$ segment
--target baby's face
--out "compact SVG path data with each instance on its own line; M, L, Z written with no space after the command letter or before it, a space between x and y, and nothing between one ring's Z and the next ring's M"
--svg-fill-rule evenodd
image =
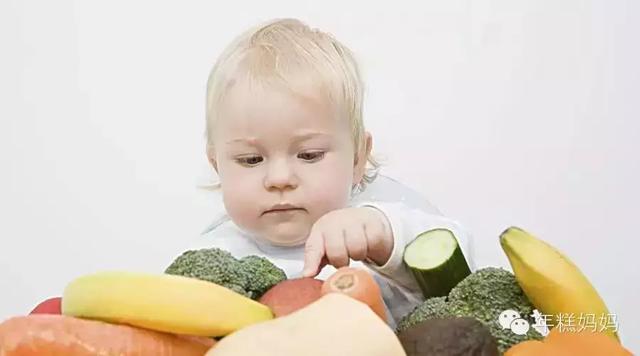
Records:
M216 164L221 183L224 203L228 213L234 222L244 230L278 245L298 245L305 241L314 222L327 212L346 207L352 187L360 177L354 164L355 153L349 123L346 118L337 118L332 107L319 99L312 99L277 90L248 90L240 84L230 90L221 110L214 137L215 147L209 158Z

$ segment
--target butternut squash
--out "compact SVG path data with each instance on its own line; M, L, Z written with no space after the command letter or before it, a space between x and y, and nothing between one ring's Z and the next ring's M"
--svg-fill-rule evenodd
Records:
M394 332L365 304L340 293L329 293L309 305L286 316L248 326L225 337L209 350L206 356L327 356L406 356L402 346Z

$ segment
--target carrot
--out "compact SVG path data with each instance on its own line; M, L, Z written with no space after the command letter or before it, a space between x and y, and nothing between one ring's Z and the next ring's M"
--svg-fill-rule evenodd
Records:
M58 355L75 356L104 355L145 355L202 356L215 344L214 340L200 337L182 336L159 332L123 325L112 324L99 321L87 320L62 315L36 314L11 318L0 324L0 355L7 356Z
M370 274L366 270L350 267L341 267L331 276L324 282L321 291L322 295L335 292L344 294L368 305L382 320L386 322L386 313L380 289L378 285Z

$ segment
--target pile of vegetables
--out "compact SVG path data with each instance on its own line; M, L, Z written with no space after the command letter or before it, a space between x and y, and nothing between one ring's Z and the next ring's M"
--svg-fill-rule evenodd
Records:
M15 317L0 323L0 355L63 354L73 356L134 354L138 355L233 356L343 355L358 356L439 356L618 355L632 355L621 344L615 332L563 332L552 323L548 336L529 326L534 324L533 313L536 309L546 315L589 313L598 317L609 312L601 298L580 270L565 256L548 244L519 228L510 228L501 234L500 243L514 271L492 267L471 271L454 235L447 229L430 230L421 234L405 248L404 261L420 287L425 301L401 319L395 330L391 329L380 289L368 270L346 267L340 268L326 280L307 278L288 279L284 271L265 258L253 255L238 259L228 252L217 248L186 251L175 259L162 274L126 272L101 272L78 277L67 285L61 298L50 298L33 309L30 315ZM515 330L526 323L528 328Z
M345 354L357 356L405 356L403 346L386 322L386 314L380 289L369 272L348 267L342 268L325 281L309 278L287 279L283 271L264 258L252 255L237 260L228 252L218 249L205 249L185 252L173 261L163 274L124 272L101 272L82 276L71 281L66 287L62 297L49 299L34 309L31 315L12 318L0 324L0 356L49 354L79 356L100 354L107 355L239 355L273 356L280 355L328 355L342 349Z
M534 320L528 316L532 315L534 308L518 284L513 274L503 269L488 267L479 270L464 279L450 291L447 297L435 297L428 299L398 323L398 332L401 333L429 319L453 317L470 317L483 323L495 338L500 352L504 352L510 347L522 341L543 338L533 327L524 335L517 335L510 329L504 329L496 321L498 316L505 310L515 310L533 325Z
M308 356L340 355L363 356L405 356L406 354L398 338L379 313L383 310L382 299L378 286L372 276L366 271L347 267L343 267L327 280L323 282L320 290L314 298L309 298L310 302L272 320L244 328L223 338L208 352L206 356L239 356L243 355L268 356L303 355ZM291 283L285 282L274 287L275 294L271 296L270 302L278 305L295 298L294 289L297 284L309 286L308 278L300 278Z
M564 331L554 326L558 320L549 320L551 332L548 336L532 326L536 323L533 313L535 309L541 314L554 317L561 315L594 315L596 320L602 320L609 312L601 297L581 271L563 254L552 246L520 228L512 227L500 234L500 244L508 258L514 273L501 268L487 267L471 272L453 234L449 231L441 229L427 231L417 237L405 250L404 260L416 278L426 300L407 315L398 323L397 331L400 337L406 333L415 334L417 330L426 330L429 324L445 319L470 318L481 323L495 340L498 352L510 356L547 355L631 355L620 343L614 330L599 328L602 332L582 332ZM479 355L484 354L471 352L452 355ZM415 355L422 354L420 349ZM498 320L504 316L507 320Z

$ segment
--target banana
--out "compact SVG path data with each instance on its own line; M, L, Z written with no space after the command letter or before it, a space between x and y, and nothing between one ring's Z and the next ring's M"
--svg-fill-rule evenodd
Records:
M129 272L109 271L82 276L70 282L65 288L62 299L62 313L66 315L136 326L153 330L179 334L202 336L223 336L241 328L255 323L272 319L273 315L268 307L216 284L191 278L164 274L152 274Z
M534 306L543 314L551 316L549 322L554 325L563 322L565 328L583 328L604 332L618 338L614 327L606 327L609 322L610 314L603 300L587 278L574 263L554 247L518 227L510 227L500 235L500 243L509 260L516 278L521 287ZM585 325L579 325L580 320ZM573 325L569 325L570 320Z

